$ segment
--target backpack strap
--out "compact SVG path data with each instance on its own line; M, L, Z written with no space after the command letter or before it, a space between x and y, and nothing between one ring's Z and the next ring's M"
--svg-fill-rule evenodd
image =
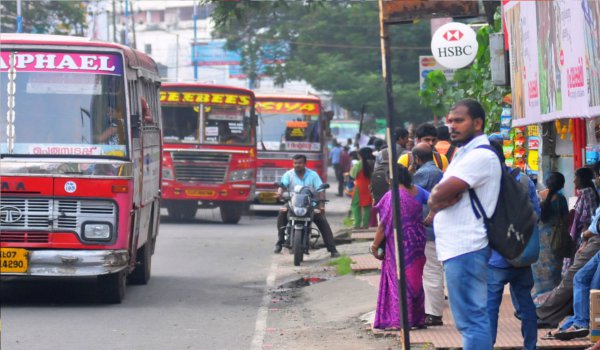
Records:
M443 171L443 161L440 155L437 151L434 150L433 152L433 156L435 160L436 165L439 169Z
M445 154L446 157L449 163L452 159L456 149L456 146L452 144L451 144L447 150Z
M484 221L484 222L488 220L488 218L482 205L474 189L470 188L469 191L469 195L472 208L475 215L477 219L479 219L483 217Z

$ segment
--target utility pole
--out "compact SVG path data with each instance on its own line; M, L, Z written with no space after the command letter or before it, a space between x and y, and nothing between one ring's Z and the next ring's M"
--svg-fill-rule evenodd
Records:
M198 9L197 2L198 1L194 0L193 22L194 33L194 37L192 46L193 54L194 76L194 81L197 82L198 80L198 74L197 49L196 44L197 46L197 31Z
M129 31L128 29L129 25L129 0L125 0L125 36L123 45L129 46L129 37L128 39Z
M17 33L22 33L22 21L21 4L21 0L17 0L17 15L16 19L17 23Z
M117 43L117 32L116 13L116 0L112 0L112 15L113 33L113 42Z
M135 24L135 13L133 9L133 0L131 0L130 5L131 16L132 24L133 45L134 46L132 47L137 49L136 35Z

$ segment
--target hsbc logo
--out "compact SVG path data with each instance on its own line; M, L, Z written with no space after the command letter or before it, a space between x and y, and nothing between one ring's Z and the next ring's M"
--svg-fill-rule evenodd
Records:
M458 69L468 66L475 59L478 49L477 35L472 28L462 23L456 22L451 22L442 26L436 31L432 37L431 48L432 54L437 62L444 67L451 69Z
M458 41L463 38L464 35L463 34L460 30L447 30L442 36L445 40L450 41Z

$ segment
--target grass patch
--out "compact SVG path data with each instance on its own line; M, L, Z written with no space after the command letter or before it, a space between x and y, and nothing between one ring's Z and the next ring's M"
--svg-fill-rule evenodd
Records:
M346 275L351 273L352 272L351 265L352 261L350 257L344 254L342 256L330 262L329 263L330 266L336 266L336 271L338 275Z
M344 217L343 223L344 227L348 228L352 228L354 226L353 219L350 217L346 217L345 219Z

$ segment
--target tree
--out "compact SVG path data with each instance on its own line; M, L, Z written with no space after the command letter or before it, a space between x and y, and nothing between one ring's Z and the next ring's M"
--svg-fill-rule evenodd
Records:
M304 80L316 89L331 93L334 102L351 111L358 113L364 103L369 116L383 118L385 114L385 93L381 71L381 54L379 34L378 2L333 1L279 1L268 2L243 1L235 2L213 1L215 7L213 17L216 25L215 36L227 39L227 48L241 51L243 58L242 67L251 79L258 79L262 63L268 53L268 61L276 61L276 64L268 64L262 69L279 84L292 80ZM418 93L418 56L429 54L430 29L427 22L392 27L393 71L396 115L401 115L403 120L417 121L429 119L432 114L430 109L419 104ZM274 53L270 49L267 53L265 47L281 49Z
M22 0L22 6L23 28L23 33L41 33L66 35L68 34L83 35L83 31L86 26L86 6L85 1L49 1L51 0L32 1ZM17 5L15 0L2 0L0 3L0 32L16 32Z

